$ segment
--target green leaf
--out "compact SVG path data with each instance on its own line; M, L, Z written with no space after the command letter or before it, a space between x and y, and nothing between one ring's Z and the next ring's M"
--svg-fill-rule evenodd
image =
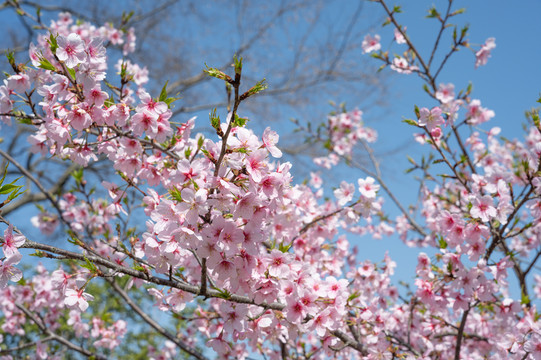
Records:
M462 40L467 34L468 29L469 31L469 26L467 25L465 25L461 30L461 36Z
M414 126L419 127L418 122L414 120L410 119L405 119L401 121L403 122L410 125Z
M242 62L243 58L242 57L238 58L237 57L236 53L233 58L235 71L235 74L240 74L242 70Z
M133 10L128 13L122 12L122 23L124 24L128 23L130 19L131 19L134 14L134 12Z
M167 89L168 81L166 81L166 82L162 89L158 100L164 102L167 98Z
M202 146L203 146L205 138L203 137L205 136L200 136L197 140L197 144L199 150Z
M526 305L530 303L530 300L528 295L526 295L522 290L521 293L521 303L522 305Z
M416 115L416 116L419 120L420 116L420 111L417 105L414 105L414 111Z
M218 293L217 297L228 300L229 299L231 298L231 294L228 290L224 289L223 290L218 288L216 288L219 294Z
M216 68L214 68L208 67L205 63L206 69L202 70L208 75L222 80L231 81L233 80L230 77L220 70Z
M109 98L104 101L105 108L106 107L108 108L114 105L115 104L113 96L111 95Z
M465 13L466 12L466 8L461 8L454 11L454 12L449 15L452 16L453 16Z
M31 118L18 118L17 120L19 124L28 125L32 125L33 123Z
M428 15L426 15L426 18L439 18L440 16L440 15L434 6L428 10Z
M167 98L164 101L168 106L170 109L171 107L170 105L174 102L182 98L180 97L171 97Z
M419 167L413 167L405 170L405 174L408 174L412 172L418 168Z
M53 71L57 71L57 70L45 57L41 56L38 55L39 64L41 64L38 67L43 69Z
M7 171L9 163L6 163L6 166L5 166L2 178L0 180L0 185L2 185L4 181L7 174Z
M58 34L57 36L53 36L53 35L51 32L48 40L47 38L47 42L51 45L50 46L51 51L54 55L58 47L57 43L57 39L56 41Z
M216 130L220 129L220 120L219 115L216 114L216 108L214 108L212 112L209 115L210 120L211 122L211 126Z
M442 238L444 237L440 237L438 241L438 246L439 244L440 249L446 249L448 245L446 241Z
M81 265L81 267L88 269L92 273L96 273L97 271L97 267L91 262L90 261L86 256L85 258L85 264Z
M348 303L356 298L357 298L361 295L360 294L359 292L355 292L353 293L348 297L347 301Z
M169 189L169 193L172 197L172 198L178 202L182 202L183 200L181 194L181 190L180 190L175 187Z
M280 243L277 249L283 253L287 253L291 247L292 247L293 243L286 244L282 243Z
M140 265L133 265L132 268L133 269L138 271L145 272L145 268Z
M0 187L0 194L7 194L12 192L16 192L23 187L22 186L22 185L7 184Z
M247 121L249 121L249 119L240 117L236 114L235 113L235 118L233 122L233 125L236 127L244 127Z
M264 78L258 82L251 88L241 96L242 101L243 100L260 92L268 88L268 84L266 83L266 79Z
M75 71L73 68L70 68L66 67L68 72L70 75L72 80L75 81L76 78Z
M79 168L81 169L74 170L71 174L72 178L73 177L77 184L81 184L81 183L83 180L83 176L84 176L83 172L83 168Z
M14 52L12 51L7 50L5 54L7 58L8 62L12 67L14 70L16 67L16 65L14 56Z

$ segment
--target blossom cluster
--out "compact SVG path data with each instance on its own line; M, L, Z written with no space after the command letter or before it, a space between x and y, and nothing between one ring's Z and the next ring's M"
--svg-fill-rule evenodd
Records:
M148 347L149 357L175 358L178 349L192 353L201 341L224 359L243 359L255 351L270 359L287 358L289 353L308 354L311 359L473 358L534 359L540 354L541 325L533 298L539 295L539 277L532 295L525 278L539 256L541 245L541 129L532 125L523 141L498 139L499 128L487 131L486 140L474 130L462 141L459 125L479 125L489 121L495 114L467 96L456 96L453 84L443 84L428 91L439 104L419 109L417 122L410 124L425 131L425 142L429 142L449 171L437 181L426 175L420 190L419 220L407 209L393 221L383 212L381 190L389 191L378 174L336 184L332 198L322 198L318 175L312 177L314 188L293 182L291 163L282 161L278 134L267 127L260 135L249 129L236 113L241 98L223 120L211 113L211 124L217 135L208 138L195 132L196 118L173 122L172 99L165 94L153 98L145 88L149 72L128 60L118 61L119 87L107 74L107 46L123 45L125 54L134 49L133 31L122 32L109 25L98 28L86 23L73 24L71 17L62 13L49 32L29 47L32 67L22 67L0 87L1 120L21 119L35 127L28 139L32 151L90 169L97 163L107 163L116 175L92 183L98 190L85 186L87 179L75 174L76 188L64 192L32 220L44 233L54 234L62 223L78 253L26 240L11 224L4 232L0 268L0 307L3 333L13 343L18 336L39 339L34 345L37 358L60 358L61 351L40 341L42 336L69 332L96 352L116 349L129 326L123 319L91 316L101 294L91 288L102 279L125 298L134 293L179 321L178 337L155 325L150 317L140 316L168 340L160 347ZM396 232L407 245L430 246L432 251L418 254L415 283L402 295L391 281L396 265L387 254L380 263L358 260L359 249L351 248L346 232L384 237ZM376 131L363 126L361 110L329 115L326 123L324 145L329 155L314 160L328 170L342 159L353 164L359 143L367 147L376 140ZM71 266L50 272L39 264L33 277L24 279L16 266L21 260L20 248L36 248L36 256L69 258ZM430 71L415 66L410 58L383 59L388 67L403 73ZM515 298L510 291L509 269L522 275L522 299ZM219 74L237 93L242 66L235 61L236 80ZM367 37L364 52L380 51L379 36ZM454 134L462 156L449 149L448 138ZM405 27L394 33L397 43L406 45ZM493 40L486 43L481 59L495 46ZM127 304L140 315L143 311L128 299ZM62 344L83 351L64 337ZM143 204L140 212L130 206L136 202ZM128 216L138 217L133 230ZM459 107L468 109L460 122ZM113 286L123 280L122 290ZM521 261L533 264L523 269ZM428 173L429 166L417 167Z

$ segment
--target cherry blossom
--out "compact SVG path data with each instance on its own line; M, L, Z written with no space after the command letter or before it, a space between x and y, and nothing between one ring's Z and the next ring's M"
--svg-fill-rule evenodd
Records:
M442 113L441 109L438 107L431 108L433 109L421 108L419 111L420 115L419 120L419 125L426 126L429 131L433 131L439 126L444 125L445 121L441 115Z
M93 296L87 293L82 290L74 289L66 289L65 294L65 298L64 302L67 306L72 307L76 307L80 309L83 313L89 307L88 301L94 300Z
M369 53L371 52L380 50L381 46L380 41L380 36L376 34L375 36L367 35L365 36L363 41L362 44L363 53Z
M482 46L480 50L479 50L475 53L476 59L475 66L476 68L483 65L486 65L488 59L491 55L491 50L493 50L496 46L495 42L495 38L492 37L487 39L485 43Z
M21 270L14 267L14 265L18 264L22 258L22 255L19 253L14 253L12 256L8 257L2 262L0 260L0 288L6 288L8 281L16 282L22 279L22 275L23 275Z
M58 49L56 50L56 54L59 60L64 62L68 68L72 68L79 64L84 62L87 55L85 51L84 43L80 37L80 36L74 33L71 33L66 37L59 35L56 40L58 45Z
M13 225L10 224L4 232L4 241L2 247L4 254L7 258L11 257L17 254L19 254L18 247L22 246L25 240L24 236L13 232Z
M394 38L397 44L405 44L406 42L406 40L404 36L401 31L397 28L395 28L394 31ZM406 31L407 27L405 27L401 30L404 32Z

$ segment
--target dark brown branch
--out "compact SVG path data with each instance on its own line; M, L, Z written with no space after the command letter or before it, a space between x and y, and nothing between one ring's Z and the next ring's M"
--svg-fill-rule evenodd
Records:
M110 278L106 278L106 280L111 286L124 300L130 307L133 310L147 323L159 333L177 345L181 350L194 357L200 360L206 360L208 359L196 349L193 348L180 339L170 333L159 324L155 321L136 304L122 288L116 283L114 279Z

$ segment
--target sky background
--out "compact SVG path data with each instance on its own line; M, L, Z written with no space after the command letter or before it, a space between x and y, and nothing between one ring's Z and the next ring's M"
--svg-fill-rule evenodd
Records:
M521 126L524 122L524 111L534 106L541 90L541 23L538 18L541 13L541 1L525 0L512 2L500 0L493 1L479 0L463 1L455 0L453 9L466 8L465 14L456 17L453 22L459 25L470 24L469 39L475 50L490 37L495 37L497 46L486 66L474 69L474 52L464 49L453 56L438 79L443 83L454 83L457 90L466 87L469 82L473 83L472 98L480 99L483 106L495 111L496 116L484 129L499 125L505 137L517 138L522 136ZM267 118L250 122L260 132L269 124L278 129L283 139L291 139L292 126L288 120L292 116L302 121L322 121L330 108L326 100L345 101L350 109L357 107L365 111L365 123L379 132L379 139L375 149L382 155L382 168L391 188L405 205L415 200L417 187L412 175L402 173L407 168L406 153L417 159L427 148L419 147L413 140L411 127L400 121L405 118L414 118L413 105L431 108L437 104L422 91L422 80L414 75L402 75L385 68L380 74L387 85L386 106L370 106L371 98L364 92L349 91L346 85L336 90L333 99L315 95L310 99L309 107L297 111L285 106L277 122L269 122ZM406 26L411 40L425 56L432 47L438 28L438 21L424 18L432 3L441 8L447 6L445 1L405 0L401 2L389 2L389 6L401 5L404 13L396 15L399 23ZM350 238L352 244L360 246L359 259L381 260L387 250L399 266L394 280L412 281L418 249L409 249L395 237L379 240ZM381 35L382 48L399 54L405 50L404 45L393 44L392 26L382 28L378 26L385 17L379 4L366 1L353 36L362 36L366 33ZM183 32L171 32L171 38L164 38L164 42L183 36L195 37L202 50L217 41L235 48L240 40L215 24L188 32L194 25L188 21L178 26L184 26ZM333 1L324 21L340 23L347 22L359 3L352 1ZM294 34L283 34L277 37L283 36L284 52L268 51L264 48L256 49L254 53L277 61L290 55ZM355 182L362 174L354 174L342 167L328 177L327 195L331 195L330 189L344 180ZM262 68L256 57L251 57L247 67L252 66L252 78L268 77L269 68ZM217 54L201 53L200 57L189 59L202 68L206 62L212 66L221 60ZM370 59L359 50L350 52L345 61L353 63L371 61L375 68L380 65L375 59ZM1 12L0 23L7 27L17 25L13 14ZM304 159L290 158L293 163L297 181L301 182L306 173L295 169L295 163ZM451 31L442 39L441 50L448 50ZM387 208L390 214L397 215L396 209L387 200ZM207 119L208 109L197 114L202 119ZM280 33L282 24L275 24L273 31ZM208 13L222 10L212 8L213 3L209 3ZM209 84L211 90L218 88L218 81ZM302 20L303 12L294 14ZM299 27L307 26L299 20Z

